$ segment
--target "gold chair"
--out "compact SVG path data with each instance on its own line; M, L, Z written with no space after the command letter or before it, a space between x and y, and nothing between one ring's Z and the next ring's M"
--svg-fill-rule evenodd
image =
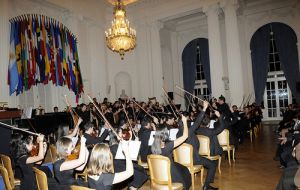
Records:
M151 189L154 190L182 190L183 188L183 184L181 183L172 183L171 173L170 162L169 158L159 155L148 155L147 159L150 173L151 185Z
M20 180L15 178L14 176L14 172L13 171L10 157L6 155L2 154L0 154L0 157L2 165L5 167L8 173L9 178L11 185L12 188L15 188L16 185L20 185Z
M224 129L217 137L220 145L222 147L223 151L227 151L228 155L229 166L230 164L231 166L231 161L230 152L232 149L233 156L233 160L235 163L235 147L234 145L230 145L229 133L230 133L228 129Z
M218 160L218 170L221 175L221 167L220 169L221 163L221 157L220 155L212 156L210 154L210 141L209 137L202 135L197 135L197 137L199 141L200 144L199 153L201 156L205 157L210 160Z
M199 172L201 172L201 184L203 187L203 179L204 167L201 165L194 165L193 162L193 146L189 144L185 143L184 143L181 145L173 150L174 160L174 161L179 163L182 165L186 166L189 170L191 174L192 182L192 189L194 190L195 188L194 182L195 174Z
M0 165L0 173L3 179L5 187L6 190L11 190L13 189L10 182L9 177L8 171L7 170L4 166Z
M53 163L55 162L57 155L57 153L55 145L51 144L49 147L45 156L44 163L51 163L49 162Z
M82 172L78 171L76 171L75 175L75 179L78 179L78 177L82 177L86 183L88 180L87 167L85 167L85 168Z
M48 190L48 182L46 174L44 172L40 170L35 167L33 167L33 171L34 171L37 183L38 190Z
M93 189L92 189L85 187L73 185L71 187L70 185L70 190L95 190Z

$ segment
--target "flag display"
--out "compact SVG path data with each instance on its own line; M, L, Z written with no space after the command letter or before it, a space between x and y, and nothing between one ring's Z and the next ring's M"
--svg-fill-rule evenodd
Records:
M79 65L79 61L77 47L77 42L75 36L63 25L54 19L41 15L23 15L10 20L11 27L10 38L9 65L8 70L8 81L10 96L14 93L19 94L30 89L34 85L40 83L47 84L50 82L57 86L67 86L78 97L83 91L83 84Z

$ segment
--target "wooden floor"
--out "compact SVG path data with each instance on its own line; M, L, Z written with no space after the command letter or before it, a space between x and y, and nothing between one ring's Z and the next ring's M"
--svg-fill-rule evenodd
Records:
M274 190L281 175L282 171L279 167L278 161L274 161L273 159L276 149L276 143L277 139L273 131L275 126L270 124L264 124L257 138L256 138L251 145L249 138L246 138L244 144L241 145L236 153L236 162L230 167L227 160L225 160L223 156L221 167L222 173L221 175L217 172L213 186L217 187L221 190ZM200 181L200 175L198 175L195 180L196 184L195 190L201 190ZM150 190L150 184L149 180L139 189L146 190Z

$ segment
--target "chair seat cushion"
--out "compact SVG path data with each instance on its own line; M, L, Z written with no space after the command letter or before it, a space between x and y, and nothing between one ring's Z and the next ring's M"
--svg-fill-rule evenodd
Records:
M194 165L193 168L192 168L194 173L200 172L203 167L202 165ZM191 171L189 167L188 169Z
M162 185L156 184L152 184L152 188L150 189L157 190L169 190L168 187L168 185ZM182 190L183 188L183 187L182 183L172 183L172 190Z
M228 146L221 146L223 150L223 151L232 150L235 148L234 145L230 145Z

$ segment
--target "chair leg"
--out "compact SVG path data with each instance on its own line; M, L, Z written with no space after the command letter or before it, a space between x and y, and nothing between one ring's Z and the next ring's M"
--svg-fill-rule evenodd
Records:
M229 165L231 165L230 151L229 147L227 150L228 158Z
M204 171L204 167L202 167L201 172L200 176L201 174L201 185L203 186L204 185L203 180Z
M250 129L250 140L252 144L252 129Z
M194 181L195 175L192 171L191 176L192 180L191 178L192 182L192 190L196 189L195 188L194 185Z
M221 159L222 159L220 155L218 162L218 166L219 174L221 174L221 167L220 169L221 165Z
M235 162L235 147L232 149L233 153L233 162Z

